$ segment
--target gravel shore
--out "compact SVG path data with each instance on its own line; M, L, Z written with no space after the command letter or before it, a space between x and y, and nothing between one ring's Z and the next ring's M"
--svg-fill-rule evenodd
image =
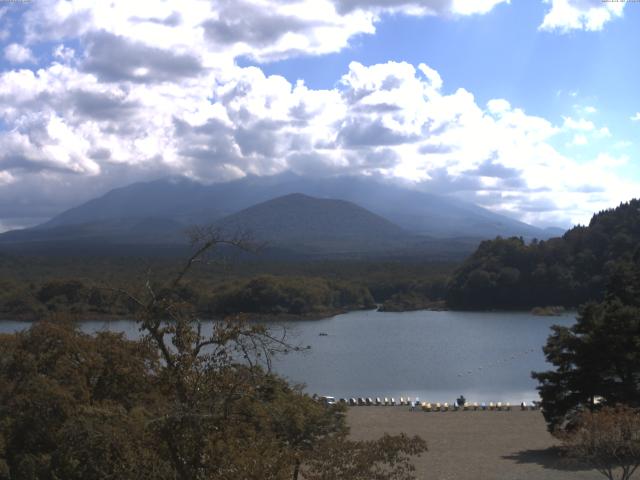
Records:
M350 407L347 416L352 438L360 440L377 438L384 433L397 434L403 432L409 435L419 435L427 441L430 450L415 460L417 478L431 480L584 480L603 478L599 473L572 465L563 460L555 448L559 443L547 432L542 414L538 411L467 411L426 413L418 410L412 411L407 407L363 407Z

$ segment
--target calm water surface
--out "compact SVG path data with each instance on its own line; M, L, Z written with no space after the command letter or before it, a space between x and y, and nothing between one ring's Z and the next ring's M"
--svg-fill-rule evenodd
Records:
M575 322L575 313L549 318L524 313L468 312L438 312L426 311L394 313L361 310L320 320L288 322L284 324L270 323L275 328L286 327L291 342L312 348L304 353L294 353L277 358L274 363L275 370L292 381L306 384L309 392L340 397L364 396L379 397L419 396L421 400L451 402L462 393L470 401L508 401L515 403L537 399L536 384L530 377L530 371L548 369L542 350L553 323L568 326ZM81 328L88 333L102 330L123 331L131 339L139 335L136 323L125 321L86 321ZM0 332L10 332L25 328L25 324L18 322L0 322Z

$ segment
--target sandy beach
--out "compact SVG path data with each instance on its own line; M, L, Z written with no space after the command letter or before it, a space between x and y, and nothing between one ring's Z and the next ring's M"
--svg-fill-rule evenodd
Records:
M349 407L348 417L352 438L361 440L377 438L386 432L392 434L404 432L410 435L419 435L427 441L429 450L421 457L416 459L417 478L432 480L565 480L580 479L584 480L604 478L597 472L567 464L554 448L558 443L547 431L542 414L538 411L467 411L426 413L418 410L412 411L407 407L372 407Z

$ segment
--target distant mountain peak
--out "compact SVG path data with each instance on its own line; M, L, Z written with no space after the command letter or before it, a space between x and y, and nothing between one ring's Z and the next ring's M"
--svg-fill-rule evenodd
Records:
M25 231L19 237L25 241L33 235L44 242L49 232L58 239L61 232L72 227L80 235L90 231L94 237L99 232L110 239L133 242L143 239L144 219L155 218L154 231L159 241L171 235L168 229L184 228L190 225L229 221L242 212L244 217L258 211L251 222L253 227L267 231L277 224L281 235L313 243L313 236L325 238L331 230L334 240L339 230L344 236L353 235L353 248L357 248L359 236L364 231L372 238L362 239L362 244L382 238L400 237L404 245L409 237L421 236L436 239L487 239L514 236L543 239L558 232L543 230L460 200L424 192L392 182L370 177L339 176L318 178L302 177L289 172L276 175L265 177L252 175L233 181L206 185L184 176L166 177L147 182L140 182L112 190L101 196L64 212L45 223ZM259 219L262 214L272 219L269 226ZM0 235L0 243L17 236L13 235ZM292 224L289 228L282 218L285 214ZM166 226L167 234L161 235L162 225ZM346 246L336 240L336 248Z
M239 231L250 231L258 241L266 241L273 245L285 246L303 250L354 252L380 251L400 246L409 241L413 236L388 220L351 202L336 199L318 198L300 193L290 193L252 206L220 220L218 224L223 230L232 233Z

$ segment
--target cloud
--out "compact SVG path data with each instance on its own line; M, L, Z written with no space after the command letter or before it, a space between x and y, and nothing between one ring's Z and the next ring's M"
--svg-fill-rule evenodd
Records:
M168 0L160 2L130 2L126 0L113 0L109 2L43 0L34 4L25 15L24 21L27 41L31 43L90 37L95 35L112 36L108 44L116 48L118 40L122 46L132 48L137 63L141 63L145 46L153 59L158 60L159 49L176 57L167 61L172 64L185 62L182 68L190 69L194 66L185 57L195 57L201 63L211 66L225 62L230 63L239 56L247 56L259 61L279 59L299 55L316 55L340 51L348 45L351 38L360 34L373 34L379 17L373 11L365 10L341 14L331 0L220 0L213 2L204 2L197 0ZM133 72L112 72L130 78ZM121 54L128 55L128 51L122 49ZM109 52L97 52L107 57ZM105 62L101 69L109 67Z
M170 0L154 3L117 0L106 2L41 0L24 15L26 45L54 50L48 65L0 72L0 205L13 205L12 217L40 219L116 186L160 176L182 174L209 183L252 175L268 175L289 171L307 175L361 174L399 181L435 192L456 196L545 225L559 218L581 220L595 211L629 197L638 189L615 172L625 158L597 156L580 163L554 148L558 136L585 136L588 140L611 135L607 128L584 118L565 117L560 125L528 113L500 97L480 105L471 91L446 89L446 81L431 65L392 62L369 65L352 62L333 89L315 89L276 75L267 76L259 67L239 67L238 58L248 56L260 62L300 55L317 55L342 50L355 35L373 33L377 22L386 14L458 16L487 13L502 1L425 0L405 1L375 0L275 0L196 2ZM585 185L606 185L602 192L585 191Z
M592 131L596 128L592 121L581 119L576 120L570 117L564 117L564 128L571 130L588 131Z
M509 168L502 165L491 160L486 160L474 170L474 173L480 176L507 179L518 177L520 176L521 172L520 170L513 168Z
M30 49L22 45L16 43L12 43L5 47L4 51L4 55L5 59L12 63L16 64L35 63L35 59Z
M578 119L574 119L571 117L563 117L563 130L568 133L572 134L572 140L566 145L571 146L584 146L588 144L591 139L599 140L611 137L612 135L608 127L604 126L598 128L594 122L582 118Z
M238 43L245 43L251 46L260 47L276 43L286 34L297 34L313 28L328 24L321 19L309 20L290 14L281 13L276 10L257 8L255 4L239 0L227 1L222 0L219 5L220 10L217 18L208 19L202 23L206 36L211 42L224 45L230 45Z
M637 112L636 114L631 117L630 116L630 120L635 122L640 121L640 112Z
M583 146L588 144L588 139L586 135L582 134L575 134L570 144L570 145L577 146Z
M597 31L602 29L606 23L617 17L621 17L623 13L625 2L605 2L601 0L545 0L545 3L550 3L551 7L545 16L539 30L553 31L564 33L574 30L578 30Z
M100 79L109 82L126 80L136 82L145 83L167 81L175 82L182 77L196 76L204 71L198 58L186 53L182 54L149 46L129 40L123 37L103 32L92 33L87 38L87 57L83 64L83 69L88 72L96 74Z
M234 66L220 70L204 69L195 75L175 76L173 81L138 82L119 74L108 82L102 72L88 72L83 61L73 66L56 63L35 73L28 70L6 72L0 76L1 119L10 128L0 133L0 171L5 179L48 178L50 196L58 195L55 185L72 185L92 196L86 185L117 186L126 179L181 174L207 182L234 179L248 174L267 175L288 171L309 175L364 174L413 183L416 188L457 196L497 210L509 212L531 222L549 222L568 211L576 221L632 190L611 169L621 165L621 160L602 157L581 164L561 154L552 145L556 136L564 132L595 135L602 130L590 121L565 117L561 126L528 114L503 99L493 99L482 108L467 89L444 94L442 77L431 66L394 62L366 66L354 61L335 88L326 90L309 89L302 81L292 84L280 76L266 76L259 68ZM579 189L602 182L608 186L596 202ZM531 207L552 202L557 205L556 211Z
M356 10L373 10L416 15L461 15L484 14L490 11L497 5L501 3L509 3L509 0L335 0L338 11L344 13Z
M179 26L182 22L182 15L178 11L174 11L169 15L163 18L149 17L142 17L134 16L130 17L131 22L148 23L153 23L166 26L173 27Z
M24 16L25 35L27 42L58 41L102 35L116 37L105 39L110 48L120 46L134 49L133 54L141 64L143 46L173 52L177 57L190 55L209 65L245 56L262 62L302 55L318 55L337 52L348 46L350 41L358 35L375 33L377 23L387 14L463 16L488 13L496 6L510 0L223 0L205 2L194 0L168 0L160 2L131 2L127 0L114 0L107 2L91 2L87 0L42 0L33 4ZM107 58L98 67L108 75L134 79L133 71L120 71L115 64L110 70ZM107 52L97 51L102 57L112 57ZM118 51L123 55L129 55L128 49ZM149 51L153 60L159 52Z

